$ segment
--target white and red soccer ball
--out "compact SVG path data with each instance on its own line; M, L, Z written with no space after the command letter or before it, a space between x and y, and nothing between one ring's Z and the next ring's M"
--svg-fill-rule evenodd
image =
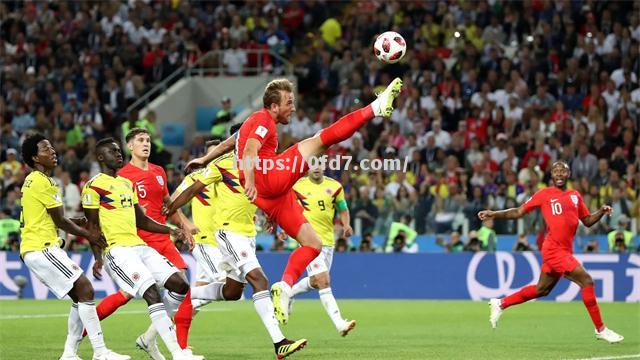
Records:
M374 43L374 53L377 58L383 62L392 64L398 62L406 54L406 43L403 37L398 32L388 31L379 35Z

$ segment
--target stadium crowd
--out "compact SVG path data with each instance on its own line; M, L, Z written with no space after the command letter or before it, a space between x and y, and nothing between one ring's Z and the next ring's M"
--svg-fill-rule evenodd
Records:
M472 243L473 235L491 228L499 234L517 234L513 220L481 224L475 214L485 208L502 209L517 206L549 182L548 170L553 160L564 159L572 168L571 187L580 191L592 211L604 203L613 205L614 215L589 230L594 235L628 231L631 218L640 224L640 79L640 6L638 2L530 1L523 2L479 1L326 3L322 1L189 3L184 1L116 2L4 2L0 4L0 97L2 219L19 218L20 187L26 174L18 152L22 138L33 129L53 138L61 161L54 178L61 184L67 214L80 213L79 189L98 169L92 150L95 140L133 126L146 126L156 135L153 116L139 117L125 109L148 89L183 64L193 64L199 55L215 48L228 51L223 60L228 74L239 74L255 60L238 54L244 49L268 47L295 62L299 88L298 110L282 133L281 149L318 131L349 111L368 103L396 76L403 77L405 85L391 119L376 118L352 138L329 150L329 156L350 155L355 162L365 158L408 158L408 172L347 170L328 172L343 184L353 219L361 224L361 234L390 235L401 223L419 234L446 234L448 251L491 246ZM384 65L375 58L370 47L376 35L390 29L401 33L408 43L407 54L398 65ZM204 151L204 137L198 136L181 157L165 164L171 190L180 183L185 162ZM526 216L523 233L534 234L545 230L539 212ZM406 230L389 238L391 252L407 246ZM472 231L465 242L455 236L467 220ZM155 142L156 153L163 152L161 142ZM624 248L634 245L623 236Z

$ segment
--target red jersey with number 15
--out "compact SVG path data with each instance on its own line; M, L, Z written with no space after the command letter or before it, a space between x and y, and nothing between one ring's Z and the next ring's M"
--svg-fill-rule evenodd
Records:
M564 191L556 187L548 187L537 192L528 200L522 205L527 213L539 207L547 227L547 235L544 241L542 250L543 254L550 251L563 250L573 253L573 240L578 225L578 221L589 215L589 211L585 204L581 195L578 191L572 190L568 190Z
M166 218L161 211L163 203L163 198L168 195L167 180L166 173L162 167L149 163L148 170L144 170L128 162L124 167L119 170L118 175L128 179L132 182L140 204L147 216L162 224L166 224ZM138 228L137 233L145 242L157 242L170 241L170 234L162 234L149 232Z

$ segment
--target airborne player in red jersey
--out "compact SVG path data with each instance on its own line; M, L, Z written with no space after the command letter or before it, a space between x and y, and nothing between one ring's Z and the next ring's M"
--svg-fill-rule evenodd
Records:
M248 198L259 207L290 236L294 238L301 246L291 254L281 280L271 287L276 317L281 324L287 323L289 298L293 295L291 288L305 269L320 253L322 242L304 216L302 207L298 202L292 187L307 171L309 159L320 154L332 145L348 139L361 127L376 116L389 117L393 110L393 102L400 92L402 84L401 79L396 78L388 86L371 104L344 116L312 137L295 144L280 154L276 154L278 144L276 124L288 124L290 115L295 111L293 85L288 79L275 79L267 85L263 95L263 109L255 112L245 121L236 135L232 136L202 157L191 161L188 166L203 165L231 150L235 147L239 162L240 180ZM176 209L169 209L169 214ZM269 169L268 165L276 166Z
M149 133L146 129L133 128L126 135L125 140L131 153L131 161L118 171L118 175L128 179L133 183L134 189L141 205L146 215L161 224L165 224L167 219L162 213L163 202L169 202L169 196L166 173L162 167L149 163L148 159L151 151L151 141ZM168 291L163 302L169 305L166 310L171 318L175 314L176 332L178 343L185 350L193 311L189 291L186 296ZM138 236L146 243L178 268L186 272L187 266L168 234L151 233L138 228ZM133 296L121 290L108 296L98 305L97 310L100 319L107 317L131 299ZM147 352L153 360L161 360L165 358L158 349L156 341L157 333L154 327L150 326L148 330L136 339L136 346ZM169 220L189 234L197 233L197 229L180 211L176 211Z
M613 343L622 341L624 337L607 328L602 321L594 290L594 283L591 277L573 255L573 241L579 219L585 226L590 227L599 221L605 214L610 216L612 209L609 205L604 205L594 213L590 213L578 191L566 189L567 181L570 175L569 165L562 161L557 161L552 165L551 176L554 186L543 189L537 192L520 207L498 211L484 210L477 213L480 219L498 218L517 219L539 207L548 229L541 251L543 262L539 279L537 285L530 285L523 288L519 291L502 299L491 299L489 303L491 311L490 316L490 323L494 329L504 309L536 298L548 295L562 276L580 286L583 300L595 327L595 337Z

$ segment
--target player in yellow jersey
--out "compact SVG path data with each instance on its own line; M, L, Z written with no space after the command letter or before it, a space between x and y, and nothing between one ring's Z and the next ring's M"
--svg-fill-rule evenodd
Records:
M34 170L26 177L22 190L21 237L20 249L21 257L29 269L59 298L69 295L73 302L68 319L68 334L61 360L78 360L77 349L82 337L83 328L87 329L88 335L94 351L93 360L127 360L129 356L117 354L106 348L100 324L96 312L94 300L94 291L91 283L78 265L74 263L60 247L62 240L58 238L58 228L68 233L87 238L95 246L106 246L105 242L96 234L92 234L75 223L86 223L86 219L70 219L65 217L61 193L56 183L50 176L57 165L57 154L47 139L39 133L24 139L22 146L22 156L26 164Z
M294 341L285 338L274 315L274 306L270 295L268 281L255 254L255 239L256 233L254 221L256 206L249 201L240 185L238 171L234 163L235 157L231 152L212 161L204 170L194 173L194 183L180 193L167 207L165 213L170 214L204 191L210 185L215 184L216 208L213 223L216 230L215 235L222 257L216 266L215 254L209 252L213 267L219 271L223 268L228 274L224 282L214 282L208 285L191 288L192 298L218 301L227 300L236 300L241 297L245 282L251 284L254 291L253 298L254 306L273 342L277 358L282 359L303 348L307 342L306 338ZM218 277L214 270L212 277Z
M137 227L150 232L168 234L178 238L184 238L183 232L159 223L146 216L139 203L131 181L116 174L123 165L123 157L119 146L112 137L98 141L95 151L101 172L86 183L82 193L82 202L90 231L96 234L102 233L107 243L104 253L104 261L108 273L121 289L133 296L140 296L147 302L151 321L170 352L174 360L188 360L203 359L203 357L193 355L190 351L181 349L177 341L175 329L161 298L157 283L168 289L166 297L174 293L185 295L189 290L189 285L181 271L154 249L148 246L137 234ZM94 266L94 274L98 276L103 262L98 260ZM101 249L92 247L97 259L101 258Z
M196 279L196 286L202 286L207 285L216 281L223 282L226 276L226 272L219 270L219 264L222 259L222 254L218 248L218 244L215 238L216 224L215 217L217 213L215 203L217 196L215 186L217 184L213 183L206 187L192 199L190 203L193 222L199 231L193 235L194 243L192 253L198 264ZM201 168L187 175L184 179L177 187L175 191L171 196L170 200L173 201L185 190L191 185L196 182L197 177L207 169ZM211 300L197 299L192 299L192 304L194 311L212 301ZM217 144L219 141L215 140L206 144L209 146Z
M293 188L304 210L304 215L321 238L323 243L322 252L307 267L308 276L302 279L292 287L292 299L297 295L305 293L315 289L319 289L320 300L339 333L345 337L356 325L356 321L343 319L339 308L330 288L330 278L329 273L332 263L335 243L334 238L334 219L337 211L343 227L343 234L346 238L351 235L353 231L350 225L350 217L342 186L338 181L323 176L323 169L318 166L309 170L309 175L297 181Z

